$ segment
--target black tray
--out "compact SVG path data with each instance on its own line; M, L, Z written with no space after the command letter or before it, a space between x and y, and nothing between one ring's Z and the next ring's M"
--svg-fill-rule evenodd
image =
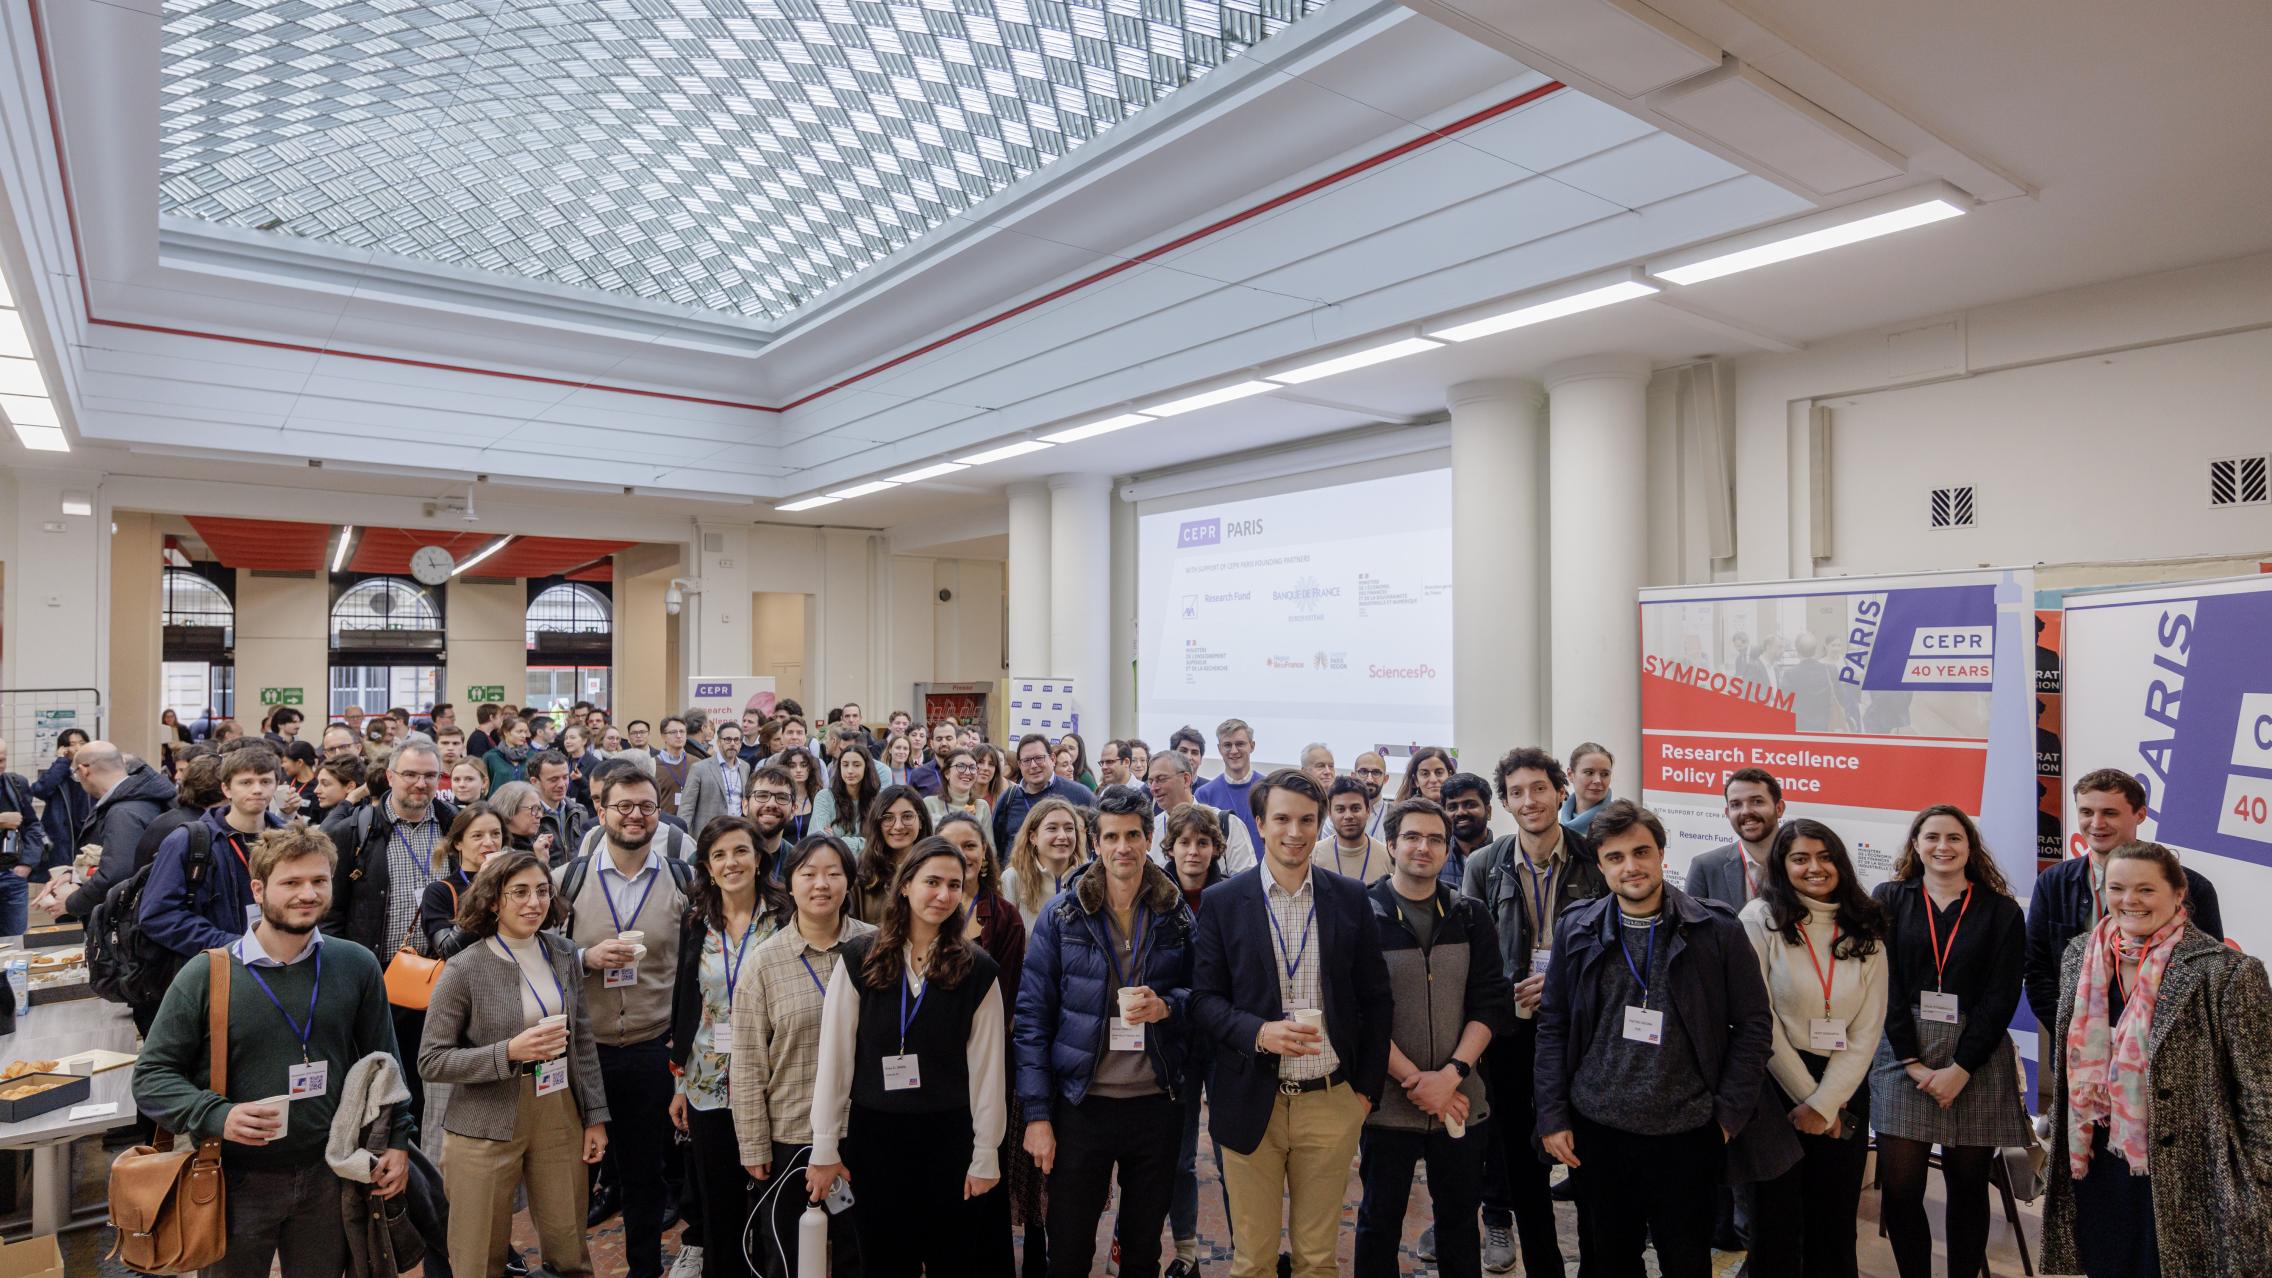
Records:
M70 1105L86 1101L91 1095L91 1078L83 1075L33 1074L0 1083L0 1092L29 1080L62 1079L61 1084L20 1100L0 1100L0 1122L19 1122Z

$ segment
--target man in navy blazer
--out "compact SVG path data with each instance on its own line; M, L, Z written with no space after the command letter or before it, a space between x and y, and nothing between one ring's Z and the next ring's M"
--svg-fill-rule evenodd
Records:
M1364 1121L1382 1096L1390 1048L1392 993L1377 924L1361 884L1310 863L1327 804L1314 778L1286 768L1257 783L1249 796L1263 851L1258 866L1208 888L1201 904L1189 1015L1196 1033L1214 1046L1209 1082L1211 1134L1225 1156L1224 1177L1235 1243L1231 1278L1264 1278L1275 1271L1283 1201L1292 1200L1285 1219L1294 1278L1321 1278L1335 1273L1335 1248L1349 1172ZM1311 1023L1322 1012L1323 1033Z

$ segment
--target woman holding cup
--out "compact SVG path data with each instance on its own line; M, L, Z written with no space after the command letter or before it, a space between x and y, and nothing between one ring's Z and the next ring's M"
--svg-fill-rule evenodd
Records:
M504 1272L516 1190L525 1183L543 1265L561 1278L583 1278L594 1273L584 1239L588 1189L583 1166L599 1162L607 1147L609 1114L583 997L584 984L573 944L552 930L561 914L545 863L530 850L509 850L490 857L465 890L457 925L472 941L445 969L431 996L417 1068L425 1079L454 1085L444 1124L445 1191L450 1202L449 1259L456 1274L496 1277Z

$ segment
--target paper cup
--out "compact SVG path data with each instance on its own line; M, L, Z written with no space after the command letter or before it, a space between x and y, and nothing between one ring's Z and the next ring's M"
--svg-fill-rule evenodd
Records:
M1515 1008L1516 1016L1521 1019L1532 1019L1535 1015L1535 1009L1525 1005L1518 1001Z
M567 1019L564 1013L545 1015L536 1025L540 1028L548 1028L555 1025L565 1025Z
M626 930L619 932L616 939L637 946L644 942L644 932L639 930Z
M1120 1016L1123 1021L1131 1019L1133 1009L1141 995L1141 987L1124 987L1118 989L1117 994Z
M1447 1133L1455 1140L1464 1138L1466 1127L1465 1122L1455 1117L1447 1116L1443 1121Z
M1322 1009L1305 1008L1295 1010L1291 1015L1292 1019L1300 1024L1315 1029L1323 1036L1326 1028Z
M289 1116L292 1099L289 1094L279 1094L252 1103L264 1106L275 1106L280 1112L285 1132L289 1130Z

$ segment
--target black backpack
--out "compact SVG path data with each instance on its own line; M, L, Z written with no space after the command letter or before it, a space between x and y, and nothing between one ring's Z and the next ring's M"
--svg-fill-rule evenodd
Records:
M575 857L561 870L557 898L562 904L564 916L559 928L560 935L573 935L575 900L587 878L594 858L588 854ZM695 874L693 863L666 854L662 859L681 894L691 898Z
M140 866L125 880L111 887L91 914L86 930L85 947L91 988L99 997L124 1004L143 1017L153 1014L186 958L162 947L143 933L139 916L142 898L154 862ZM193 898L212 865L212 830L202 819L186 823L187 843L183 862L185 881Z

